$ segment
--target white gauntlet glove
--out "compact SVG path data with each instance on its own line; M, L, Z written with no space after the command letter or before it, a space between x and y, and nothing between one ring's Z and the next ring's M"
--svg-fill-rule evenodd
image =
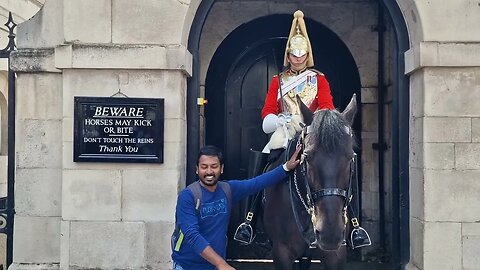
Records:
M267 134L269 134L275 131L279 127L291 122L291 115L289 114L280 113L278 116L274 114L268 114L263 120L262 127L263 131Z

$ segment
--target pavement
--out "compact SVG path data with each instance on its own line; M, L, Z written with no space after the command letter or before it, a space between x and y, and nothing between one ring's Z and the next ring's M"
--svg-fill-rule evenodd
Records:
M392 270L394 269L391 265L385 264L374 263L360 262L351 262L346 264L345 270ZM274 270L273 263L248 263L230 262L230 265L239 270ZM322 270L324 269L320 263L312 263L312 264L309 270Z

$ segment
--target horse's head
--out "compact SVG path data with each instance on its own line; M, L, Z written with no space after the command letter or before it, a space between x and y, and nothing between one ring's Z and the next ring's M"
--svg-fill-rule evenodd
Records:
M345 110L341 113L335 110L320 110L313 113L297 98L300 105L304 122L309 128L304 140L304 160L302 165L306 173L313 200L314 212L313 222L318 246L324 250L337 250L344 242L347 219L346 214L346 205L348 204L349 188L351 173L351 164L354 154L354 140L351 127L357 109L356 96L354 95Z

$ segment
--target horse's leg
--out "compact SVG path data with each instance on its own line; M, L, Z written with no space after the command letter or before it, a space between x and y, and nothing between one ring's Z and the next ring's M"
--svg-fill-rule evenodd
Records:
M324 251L323 260L325 268L325 270L342 270L345 268L346 262L347 253L346 248L347 247L343 246L336 251Z
M294 264L296 256L295 255L287 244L274 243L273 249L272 252L273 261L274 261L275 270L294 270Z

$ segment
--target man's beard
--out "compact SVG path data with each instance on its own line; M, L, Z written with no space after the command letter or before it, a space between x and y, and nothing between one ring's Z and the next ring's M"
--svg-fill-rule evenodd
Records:
M219 179L215 177L217 176L213 174L209 175L205 175L201 181L204 185L209 186L215 186L217 184L218 180ZM213 176L213 178L211 179L207 179L208 176Z

